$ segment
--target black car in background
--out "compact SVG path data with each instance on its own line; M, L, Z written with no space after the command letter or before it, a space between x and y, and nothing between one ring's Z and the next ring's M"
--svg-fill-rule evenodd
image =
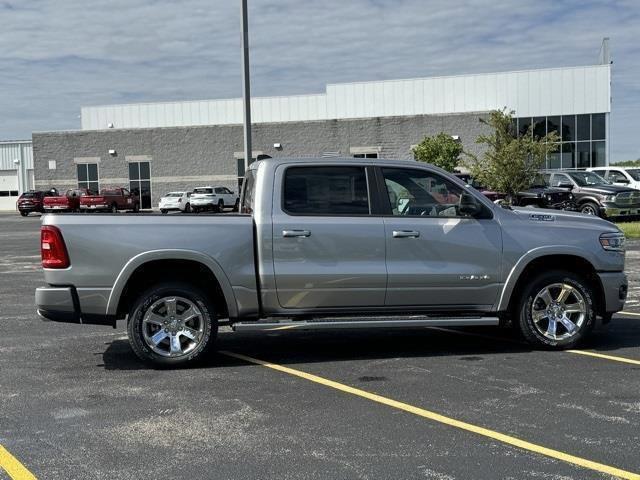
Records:
M599 216L603 218L627 218L640 215L640 190L614 185L595 173L586 171L574 170L549 170L542 172L542 176L549 185L572 193L579 211L586 214Z
M573 194L565 189L550 187L545 181L544 177L540 174L535 180L533 184L530 188L517 193L516 197L513 202L513 206L528 207L576 211L576 206ZM455 173L456 176L468 184L480 191L493 201L497 203L503 201L506 196L505 194L488 191L468 174L459 173Z
M34 212L44 213L44 198L50 196L59 196L57 189L53 188L47 191L33 190L25 192L17 199L17 206L18 210L22 216L27 216L29 213Z

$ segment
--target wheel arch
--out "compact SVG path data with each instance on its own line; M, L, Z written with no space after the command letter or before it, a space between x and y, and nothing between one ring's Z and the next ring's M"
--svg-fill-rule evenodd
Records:
M593 263L583 255L574 251L555 251L551 250L529 255L522 258L511 271L502 291L497 308L498 312L511 312L526 282L538 273L551 270L566 270L584 275L586 281L590 284L594 291L594 304L597 314L603 314L605 303L604 289Z
M225 308L220 318L236 318L238 314L237 304L233 290L228 278L219 264L212 258L204 254L189 250L157 250L140 254L130 260L123 268L117 278L108 300L107 309L107 314L116 315L120 318L128 311L128 307L135 298L135 295L151 285L148 281L148 277L160 279L167 269L171 270L173 275L165 280L180 279L200 284L206 292L210 292L214 300L219 300Z

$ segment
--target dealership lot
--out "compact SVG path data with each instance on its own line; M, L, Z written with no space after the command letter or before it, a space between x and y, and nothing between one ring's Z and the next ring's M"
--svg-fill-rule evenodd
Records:
M639 315L618 315L606 332L592 338L580 351L606 357L570 352L533 351L504 329L421 329L364 332L279 330L263 333L220 332L217 354L199 368L165 371L149 369L139 362L128 345L122 323L115 329L41 322L34 313L33 290L43 282L38 253L39 218L0 214L0 442L25 468L41 479L210 478L420 478L445 479L546 478L553 479L632 478L640 469L640 244L631 244L627 255L630 295L626 311ZM527 442L519 449L501 435ZM0 449L0 464L6 468L6 458ZM578 458L560 460L564 453Z

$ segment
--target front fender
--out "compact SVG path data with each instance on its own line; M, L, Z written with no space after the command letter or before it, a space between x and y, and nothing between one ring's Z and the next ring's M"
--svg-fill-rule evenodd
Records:
M188 260L197 262L202 264L209 268L220 284L227 306L229 316L233 318L238 316L238 311L236 299L230 282L226 274L216 260L209 256L197 251L182 249L161 249L141 253L130 259L121 270L117 277L108 299L107 310L107 315L116 315L118 305L123 291L130 277L137 268L151 261L164 260Z
M511 269L507 277L496 307L496 311L506 311L516 284L521 275L529 264L535 260L546 256L557 255L568 255L582 258L590 263L595 268L597 261L594 254L588 251L574 246L557 245L539 247L528 251L523 255L519 259Z

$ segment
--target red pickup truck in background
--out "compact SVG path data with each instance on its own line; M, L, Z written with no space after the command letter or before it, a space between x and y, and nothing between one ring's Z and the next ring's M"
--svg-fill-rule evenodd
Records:
M46 213L57 212L61 211L64 212L75 212L80 211L80 200L82 196L86 196L95 195L90 190L82 188L83 189L73 189L67 190L65 194L61 195L45 197L43 201L43 208Z
M135 212L140 211L140 197L130 192L124 188L112 188L108 189L104 189L97 195L80 196L80 209L83 211L109 211L116 214L119 210L129 210Z

